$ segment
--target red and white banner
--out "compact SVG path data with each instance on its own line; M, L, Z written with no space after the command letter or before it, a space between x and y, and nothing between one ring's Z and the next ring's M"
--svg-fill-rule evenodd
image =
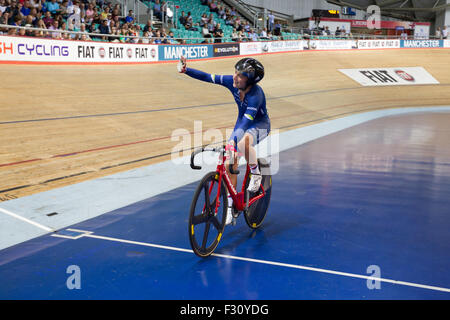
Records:
M240 45L240 54L242 55L246 55L257 54L262 53L262 42L241 42Z
M158 61L158 45L115 43L107 42L82 41L56 40L40 38L0 36L0 60L9 61L57 62L98 63L125 63L148 62Z
M356 49L357 47L357 40L309 40L309 49L312 50L335 50L352 49Z
M380 28L383 29L395 29L399 27L403 27L405 29L413 29L417 26L430 26L430 23L415 22L405 21L380 21ZM367 20L349 20L351 21L351 25L352 29L354 27L367 28L368 23Z
M299 51L303 50L305 41L301 40L287 40L283 41L274 41L262 42L262 52L280 52L295 51Z
M400 48L400 40L396 39L390 39L392 40L386 39L381 39L379 40L358 40L358 49L374 49L395 48Z
M381 86L404 85L431 84L438 84L439 82L429 73L422 67L399 67L395 68L374 68L352 69L340 69L338 70L363 86Z

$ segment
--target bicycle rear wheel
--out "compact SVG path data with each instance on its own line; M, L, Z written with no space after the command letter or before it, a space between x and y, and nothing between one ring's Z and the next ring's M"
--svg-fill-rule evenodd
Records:
M267 212L270 202L272 187L272 178L270 170L270 163L261 157L258 162L262 176L262 180L261 184L265 191L265 196L252 204L245 213L244 216L247 224L250 228L255 229L259 228L266 216ZM249 182L248 178L245 188L247 189ZM262 192L261 188L259 192ZM245 200L247 201L247 196Z
M211 172L203 177L195 192L190 209L188 227L189 238L192 249L197 256L206 257L213 253L221 239L225 226L227 206L227 196L225 183L222 181L220 188L220 195L217 197L219 190L218 173ZM215 213L217 204L217 213ZM219 198L219 203L216 203Z

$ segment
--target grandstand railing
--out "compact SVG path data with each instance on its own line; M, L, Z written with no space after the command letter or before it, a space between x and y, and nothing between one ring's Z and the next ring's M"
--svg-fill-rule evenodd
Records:
M88 41L101 41L112 42L135 43L155 43L154 41L160 40L162 44L181 44L204 43L215 43L216 40L221 40L222 43L233 42L248 42L252 39L246 36L240 38L235 41L229 38L203 38L193 37L148 37L128 35L118 34L120 35L64 30L58 30L29 27L8 25L0 24L0 35L26 36L30 37L53 39L58 40L78 40L83 35L89 36L90 39L85 39ZM346 36L328 36L298 33L294 34L291 33L287 34L280 35L269 38L258 37L258 41L294 40L359 40L392 39L415 39L412 35L407 38L399 36L372 35L368 34L353 34ZM39 36L31 35L26 31L37 31L43 33ZM64 39L64 34L73 35L77 36L77 39L70 37ZM431 36L426 39L440 39L433 36ZM24 30L25 34L21 35L19 30ZM15 29L14 35L9 31Z

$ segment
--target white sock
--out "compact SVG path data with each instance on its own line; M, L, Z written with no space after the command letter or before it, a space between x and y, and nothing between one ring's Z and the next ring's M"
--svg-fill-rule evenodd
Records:
M233 200L230 194L228 194L228 207L230 207L230 209L233 205Z
M257 165L256 164L253 168L250 164L250 169L252 174L260 174L259 166Z

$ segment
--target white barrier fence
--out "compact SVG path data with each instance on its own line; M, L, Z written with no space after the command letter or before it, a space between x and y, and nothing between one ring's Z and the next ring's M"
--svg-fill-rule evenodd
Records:
M147 63L168 60L177 60L178 56L168 57L167 52L202 52L191 58L198 59L238 55L248 55L309 50L354 50L377 49L413 48L450 48L450 40L400 40L396 39L370 40L289 40L207 44L182 45L148 44L137 44L114 42L81 41L65 40L56 40L45 38L38 38L19 36L0 36L0 63L13 62L81 63Z

